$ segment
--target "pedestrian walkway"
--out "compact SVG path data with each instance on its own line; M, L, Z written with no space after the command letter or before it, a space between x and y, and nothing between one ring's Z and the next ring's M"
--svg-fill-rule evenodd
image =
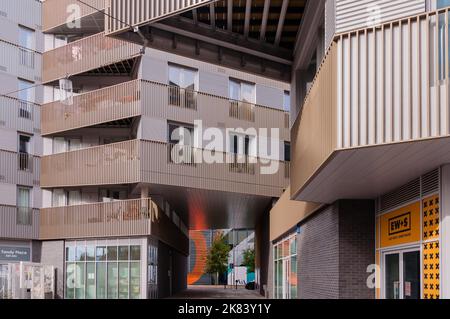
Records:
M229 287L228 286L226 290L223 286L189 286L187 290L184 291L173 296L172 299L264 299L264 297L260 295L258 291L251 291L244 288L239 288L237 289Z

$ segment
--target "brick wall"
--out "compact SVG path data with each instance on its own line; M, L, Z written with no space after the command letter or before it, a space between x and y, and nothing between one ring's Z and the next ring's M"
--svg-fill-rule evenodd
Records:
M351 299L355 298L362 299L375 299L375 291L367 288L367 279L369 275L367 272L367 267L375 262L375 228L374 205L373 201L355 201L343 200L338 203L339 211L339 231L340 235L339 242L339 297L342 299Z
M331 206L314 215L301 225L301 230L298 236L298 278L299 290L298 295L300 299L337 299L339 295L339 282L338 278L339 272L339 265L338 261L339 253L338 245L339 239L338 215L333 206Z
M374 291L367 288L366 282L369 275L366 271L368 266L374 262L374 208L373 201L341 200L327 207L307 219L301 226L301 231L298 237L298 295L300 299L326 299L351 298L374 299Z

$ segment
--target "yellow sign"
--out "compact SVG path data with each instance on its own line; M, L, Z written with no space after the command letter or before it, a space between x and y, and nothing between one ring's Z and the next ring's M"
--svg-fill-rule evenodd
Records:
M421 240L420 213L421 203L417 202L381 216L380 221L381 226L380 230L381 234L381 247L387 247L410 243L417 242Z

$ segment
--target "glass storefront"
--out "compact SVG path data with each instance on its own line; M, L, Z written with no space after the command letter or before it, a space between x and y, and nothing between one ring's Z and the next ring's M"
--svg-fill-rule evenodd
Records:
M141 279L143 271L141 264L141 254L143 253L141 245L127 244L91 244L83 242L77 243L66 246L65 256L66 283L65 298L70 299L137 299L141 298Z
M274 245L274 299L297 299L298 284L297 249L297 239L296 235L292 235L287 238L279 242Z

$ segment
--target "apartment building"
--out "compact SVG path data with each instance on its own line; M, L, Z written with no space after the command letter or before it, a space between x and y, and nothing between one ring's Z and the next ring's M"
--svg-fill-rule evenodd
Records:
M40 2L32 0L21 0L17 1L0 1L0 8L0 291L0 299L5 293L3 289L7 263L32 262L39 260L39 213L38 209L41 205L40 178L40 157L42 153L42 141L40 135L40 104L42 100L42 90L38 86L41 82L42 41L41 22L40 14L41 10Z
M42 80L44 87L44 102L41 108L41 126L43 141L41 167L42 204L39 237L42 242L40 262L53 265L57 270L57 296L70 299L164 298L186 288L188 275L189 230L224 229L251 229L264 214L268 215L274 198L279 198L289 183L289 126L290 84L280 78L247 71L245 65L254 68L251 61L241 61L240 67L229 64L230 58L226 50L220 53L223 64L211 63L208 48L188 45L175 35L167 39L146 35L145 43L128 41L111 35L105 1L46 0L43 4L43 22L44 44ZM275 69L268 63L266 72L279 74L285 71ZM145 7L134 7L140 15L145 13ZM265 144L270 146L266 153L258 152ZM193 52L192 56L179 54L178 50Z
M108 19L106 27L108 35L138 43L145 36L147 45L164 50L163 39L177 38L176 53L195 58L197 51L186 48L197 47L212 62L291 82L291 168L290 187L272 209L269 220L261 219L256 225L256 238L266 238L268 231L270 246L265 246L263 241L255 241L261 283L267 282L266 295L277 298L342 298L435 299L449 297L449 279L447 207L448 203L449 71L449 2L437 0L391 1L338 0L318 1L247 1L238 5L233 1L174 1L165 6L159 1L128 0L119 5L112 0L107 3L107 12L115 18ZM227 17L218 24L214 13L218 11ZM141 16L134 14L133 8L146 8ZM292 24L292 16L299 12L303 14ZM285 31L293 29L295 36L286 36ZM272 26L274 16L278 23ZM266 262L270 269L263 269Z

